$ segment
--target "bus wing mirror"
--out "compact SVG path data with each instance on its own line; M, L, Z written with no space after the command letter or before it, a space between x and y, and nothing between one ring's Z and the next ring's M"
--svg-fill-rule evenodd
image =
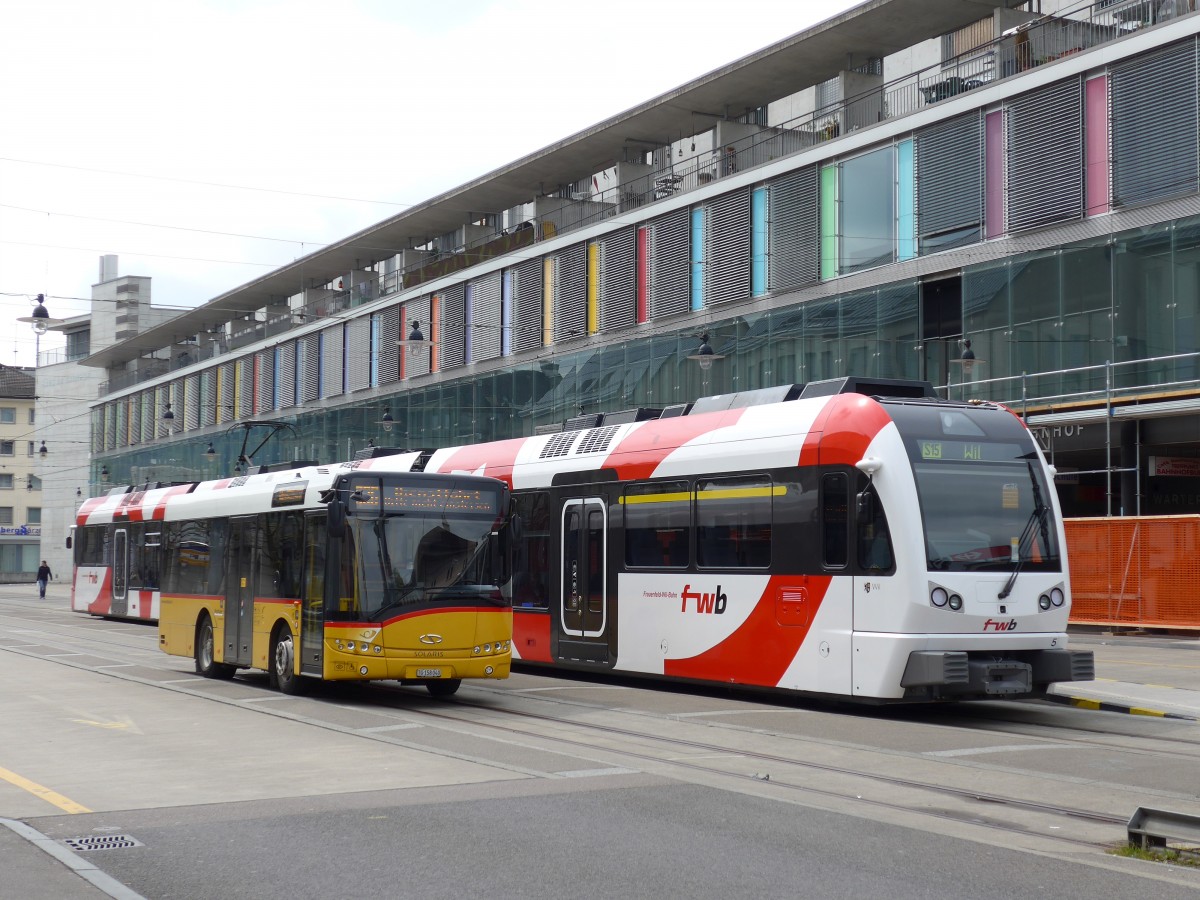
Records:
M503 585L509 580L511 567L510 562L511 532L506 529L491 531L489 538L489 555L491 560L492 580L494 584Z
M68 536L65 541L65 549L72 549L73 545L73 541L71 536Z
M327 531L330 537L339 539L345 536L346 530L346 505L339 499L334 499L328 504Z

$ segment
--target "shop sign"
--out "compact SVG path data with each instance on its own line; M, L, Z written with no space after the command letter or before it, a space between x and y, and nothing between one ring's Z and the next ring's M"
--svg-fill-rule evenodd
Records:
M0 526L0 536L40 536L40 526L31 526L24 525L20 526Z
M1149 456L1149 474L1153 477L1200 477L1200 458Z

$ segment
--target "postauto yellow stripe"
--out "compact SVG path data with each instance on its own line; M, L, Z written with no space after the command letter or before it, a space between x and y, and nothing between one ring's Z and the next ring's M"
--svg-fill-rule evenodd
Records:
M762 487L713 490L697 492L697 499L702 501L774 496L784 496L787 492L787 485L775 485L768 487ZM669 493L621 496L620 504L632 505L652 503L683 502L691 500L691 492L671 492Z

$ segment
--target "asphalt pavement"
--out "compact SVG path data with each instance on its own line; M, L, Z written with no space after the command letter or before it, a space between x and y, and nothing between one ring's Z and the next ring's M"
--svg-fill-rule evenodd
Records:
M1095 681L1062 684L1052 688L1050 701L1098 711L1200 721L1200 636L1091 631L1071 633L1071 648L1094 650L1098 677ZM78 852L17 820L0 817L0 896L29 900L86 900L90 898L118 898L122 900L145 900L138 894L89 863L86 851ZM8 774L0 767L0 777Z

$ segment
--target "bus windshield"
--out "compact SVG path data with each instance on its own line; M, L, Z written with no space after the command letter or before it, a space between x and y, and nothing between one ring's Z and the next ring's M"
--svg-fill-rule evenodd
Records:
M492 534L501 527L501 489L397 486L384 480L381 493L376 494L378 479L365 491L355 478L359 502L352 504L343 551L343 572L353 569L356 592L356 614L369 619L443 605L452 606L466 602L505 603L496 580Z
M990 570L1061 571L1061 562L1054 515L1049 500L1053 487L1047 483L1030 435L1010 413L994 409L964 410L922 410L921 423L909 421L901 428L917 485L929 569L941 571Z

